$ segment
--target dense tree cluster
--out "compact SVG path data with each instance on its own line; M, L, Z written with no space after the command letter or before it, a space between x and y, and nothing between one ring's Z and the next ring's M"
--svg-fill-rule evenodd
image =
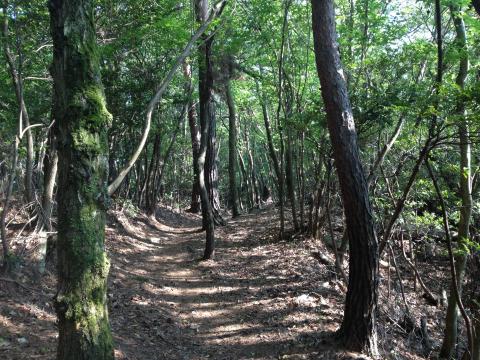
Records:
M417 271L416 253L427 253L437 247L449 258L444 337L439 357L450 360L461 349L466 359L480 360L479 250L480 208L480 3L475 0L382 1L378 0L245 1L101 0L34 0L3 0L1 13L0 120L0 220L3 270L10 273L21 261L8 233L9 222L20 208L30 215L29 228L37 233L57 233L58 291L55 301L60 325L58 359L113 359L113 348L106 305L106 281L109 265L104 246L106 215L109 207L136 207L153 216L159 203L202 215L206 238L204 259L215 259L215 230L233 217L272 204L279 209L278 237L286 240L299 233L331 241L338 273L349 280L340 337L347 348L377 355L376 326L380 261L404 254L429 302L439 304L439 294L432 293ZM342 238L334 239L333 222L345 223ZM410 254L405 254L402 239L410 239ZM345 272L341 264L347 256L349 265ZM427 255L424 266L434 266Z

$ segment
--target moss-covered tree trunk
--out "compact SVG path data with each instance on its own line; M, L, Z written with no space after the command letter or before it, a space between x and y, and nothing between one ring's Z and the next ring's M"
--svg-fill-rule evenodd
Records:
M51 71L54 79L54 112L59 160L58 209L58 240L57 244L58 266L58 287L55 301L58 318L59 338L57 359L101 360L114 358L107 308L106 283L109 265L104 246L106 212L108 200L107 190L108 162L107 129L112 118L107 110L101 81L94 23L94 0L50 0L51 29L54 45L54 58Z

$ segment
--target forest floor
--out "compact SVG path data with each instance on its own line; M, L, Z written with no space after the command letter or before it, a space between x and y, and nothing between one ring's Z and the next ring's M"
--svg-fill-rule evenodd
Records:
M200 231L201 218L196 215L176 212L163 208L152 218L139 214L129 217L122 213L112 214L107 229L107 247L111 261L108 293L110 317L115 344L116 359L123 360L177 359L182 360L218 359L341 359L366 358L339 351L329 338L340 324L346 287L335 276L333 256L321 242L299 236L287 241L277 241L278 212L272 207L231 220L216 231L217 248L215 261L199 261L203 253L204 233ZM24 267L17 275L14 282L0 278L0 359L55 359L57 331L52 303L56 280L52 268L37 280ZM381 297L380 314L383 323L394 322L380 327L381 357L387 359L423 359L421 341L418 336L406 333L398 323L395 307L400 303L398 293L389 298ZM441 309L423 304L421 298L406 286L406 295L409 302L417 302L415 318L426 314L434 348L439 346ZM316 252L325 253L325 264L313 256ZM387 321L383 315L388 312Z

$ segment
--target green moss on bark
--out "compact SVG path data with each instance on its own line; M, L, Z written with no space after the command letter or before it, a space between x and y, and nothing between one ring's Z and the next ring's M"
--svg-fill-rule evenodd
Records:
M107 187L108 169L108 145L107 130L111 122L111 116L107 109L100 74L96 45L93 15L94 4L92 0L50 0L51 26L55 49L52 73L55 83L55 98L54 114L57 124L57 137L59 153L58 228L57 246L59 283L56 304L59 326L59 342L57 360L110 360L114 358L112 339L108 320L107 299L107 280L109 265L105 250L105 226L108 203Z
M106 107L106 103L102 88L96 85L93 85L81 90L76 91L71 102L68 107L68 112L79 119L77 126L73 129L72 134L74 146L80 151L102 154L104 154L108 151L107 144L107 138L105 137L106 133L102 128L110 126L112 118Z

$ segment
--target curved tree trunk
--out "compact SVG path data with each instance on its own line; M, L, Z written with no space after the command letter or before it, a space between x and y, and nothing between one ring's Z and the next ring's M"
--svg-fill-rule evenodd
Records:
M107 189L108 169L108 140L107 130L112 119L107 109L101 80L94 22L94 0L50 0L49 4L54 50L52 73L54 80L54 116L56 123L57 146L59 155L58 222L57 252L58 258L58 284L55 302L58 319L59 338L57 360L110 360L114 358L113 346L108 317L107 302L107 279L109 264L105 250L105 234L106 212L109 200Z
M215 125L210 122L215 119L212 117L213 107L212 99L213 91L213 78L211 58L211 49L213 38L204 34L201 38L201 43L198 49L199 79L199 113L201 133L200 149L197 164L198 184L199 182L202 211L203 227L206 231L206 243L203 259L210 259L214 257L215 250L214 221L214 212L207 182L210 178L211 167L209 168L207 164L209 155L211 160L212 155L211 142L212 131L211 127ZM207 17L209 4L207 0L196 0L195 9L198 23L204 23ZM216 158L214 152L212 157Z
M378 246L368 194L367 182L359 158L356 132L336 39L334 0L312 0L312 22L317 69L320 80L330 136L333 147L335 163L340 185L346 220L346 224L350 247L348 288L345 305L344 318L339 333L348 350L365 351L377 354L375 313L377 304L378 268Z

